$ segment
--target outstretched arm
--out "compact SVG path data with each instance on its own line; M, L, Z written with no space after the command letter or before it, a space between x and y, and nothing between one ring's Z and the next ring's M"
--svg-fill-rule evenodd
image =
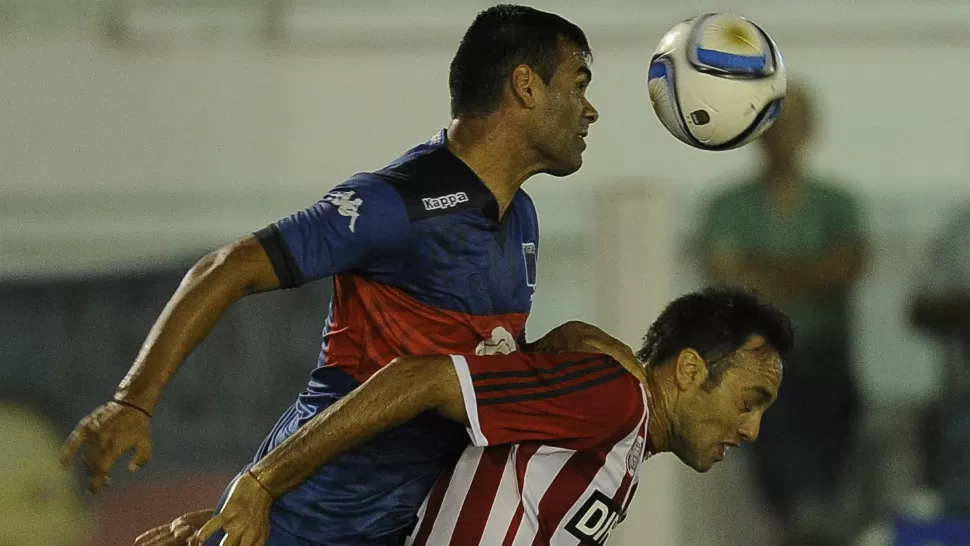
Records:
M89 489L97 490L105 483L107 474L113 464L125 452L134 447L135 454L129 466L131 472L150 460L151 442L149 427L151 414L165 386L194 348L201 342L232 303L249 294L275 289L280 285L269 258L255 237L249 236L205 256L190 269L153 326L129 371L118 387L113 400L99 407L79 422L66 442L62 461L67 465L82 447L87 446L85 461L89 474Z
M128 373L119 385L115 397L150 412L154 409L165 386L188 356L208 334L219 319L233 303L247 295L279 288L279 282L269 258L255 236L249 236L205 256L190 269L153 326Z
M450 356L413 357L397 358L375 374L360 387L351 392L305 425L253 466L250 471L274 498L304 481L319 467L338 455L362 444L383 431L399 426L427 411L435 411L450 419L461 422L467 422L460 384Z
M373 257L401 252L409 233L408 217L398 194L380 180L363 177L353 179L338 186L311 207L293 214L256 233L207 255L190 270L149 333L138 356L118 388L114 400L99 407L79 423L65 445L64 462L69 462L83 445L87 447L86 461L90 475L90 489L95 490L104 483L108 471L121 454L134 447L136 454L129 468L133 470L149 461L151 447L149 420L164 387L194 348L202 341L231 304L246 295L278 288L290 288L351 269L364 270L372 266Z
M276 497L307 479L317 468L342 453L362 444L379 433L407 422L425 411L434 410L456 421L466 420L461 390L456 371L448 356L398 358L373 375L369 380L315 417L269 453L233 483L222 511L200 529L190 544L199 546L221 528L234 540L245 540L245 544L263 545L268 537L270 508Z
M270 509L275 498L306 480L319 466L390 428L397 427L427 411L436 411L446 417L466 424L474 444L482 446L531 440L574 443L573 447L594 444L620 427L630 427L630 421L641 417L642 396L633 375L608 356L583 353L564 353L553 355L515 353L508 355L468 357L401 357L390 363L355 390L312 419L234 482L222 511L199 531L193 544L200 544L222 528L232 541L243 540L244 544L263 545L268 536Z

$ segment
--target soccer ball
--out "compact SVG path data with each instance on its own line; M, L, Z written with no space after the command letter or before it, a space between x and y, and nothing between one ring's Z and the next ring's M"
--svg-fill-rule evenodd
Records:
M767 33L754 23L740 16L719 13L699 16L680 23L663 36L652 57L647 76L647 84L652 105L659 119L669 132L685 143L704 150L726 150L740 147L756 139L773 124L780 110L786 91L787 78L785 66L779 50Z

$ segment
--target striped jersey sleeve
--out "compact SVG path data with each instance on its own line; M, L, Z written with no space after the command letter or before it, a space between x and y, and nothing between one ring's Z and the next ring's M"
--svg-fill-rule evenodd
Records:
M615 360L605 355L588 353L533 353L515 352L508 355L474 356L452 356L459 379L473 443L479 447L528 441L568 443L573 450L596 445L619 429L628 429L639 421L642 411L641 391L638 380Z

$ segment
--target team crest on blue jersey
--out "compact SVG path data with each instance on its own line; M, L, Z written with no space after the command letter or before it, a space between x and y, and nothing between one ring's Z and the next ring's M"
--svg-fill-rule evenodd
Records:
M537 282L537 251L535 243L529 242L531 243L522 243L523 256L525 261L527 280L527 286L535 289Z

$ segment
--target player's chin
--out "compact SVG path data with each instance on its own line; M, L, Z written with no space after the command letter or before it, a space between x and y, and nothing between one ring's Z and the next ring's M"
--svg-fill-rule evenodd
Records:
M573 174L579 170L583 164L582 155L577 153L575 156L559 162L555 165L546 170L547 174L557 177L564 177Z
M720 460L712 457L696 456L687 461L684 461L686 464L698 473L705 473L711 470L716 462Z

